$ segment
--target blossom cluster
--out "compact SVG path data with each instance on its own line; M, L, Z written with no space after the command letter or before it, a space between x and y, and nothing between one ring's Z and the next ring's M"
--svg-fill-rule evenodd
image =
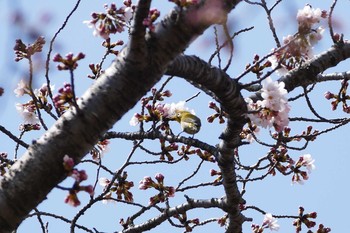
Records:
M94 28L93 35L95 36L99 36L106 40L110 38L110 34L114 34L123 32L128 24L129 25L131 19L132 19L135 6L133 6L131 0L127 0L122 3L125 4L118 9L115 3L113 3L109 6L106 4L104 5L105 13L95 13L97 12L92 13L92 20L82 22L90 28Z
M35 54L36 53L41 52L44 45L46 41L45 41L44 37L38 37L36 41L32 44L28 45L28 46L23 43L21 39L16 40L16 43L14 47L15 54L16 56L15 61L17 61L17 62L25 58L26 59L31 59L31 56Z
M113 201L112 196L113 192L117 194L117 199L119 200L123 200L123 199L128 202L133 202L133 194L129 191L134 185L135 184L131 181L127 181L127 176L128 178L127 172L124 171L122 175L118 178L116 182L111 183L112 181L106 178L102 177L99 180L99 184L104 187L104 191L108 191L107 192L104 196L102 203L106 204L107 203Z
M17 87L14 91L17 97L20 97L26 95L30 96L31 98L28 102L24 103L17 103L15 107L24 120L24 125L20 127L25 131L29 131L28 129L32 130L36 130L40 129L39 120L37 113L38 109L43 109L47 112L50 112L53 108L48 99L49 95L49 86L45 83L38 89L32 91L28 84L24 80L20 80L20 81L17 85ZM53 103L57 110L61 113L65 112L73 103L73 91L70 83L64 83L64 86L58 90L58 94L53 97ZM50 90L51 92L56 88L52 85L50 85Z
M278 74L283 75L287 72L299 66L305 61L313 57L313 47L316 43L322 39L322 35L325 29L321 26L314 28L315 24L320 22L322 18L327 18L327 11L321 11L319 8L315 9L310 6L311 5L306 5L304 8L298 11L296 18L298 22L298 33L294 35L289 35L283 38L283 44L282 48L275 50L273 55L269 59L272 64L272 68L276 68Z
M55 106L58 110L61 113L65 112L72 104L73 106L73 96L74 98L72 87L70 83L64 83L64 85L62 88L58 89L58 94L57 94L53 97L53 101Z
M253 58L253 60L252 64L250 63L247 64L245 68L247 70L251 70L249 71L255 74L256 74L257 78L260 78L263 74L263 70L272 66L272 63L268 60L266 61L262 64L260 60L260 56L257 54L255 54Z
M179 220L179 221L185 228L185 232L192 232L194 226L198 225L200 222L198 218L190 219L187 218L187 213L185 212L183 213L179 213L174 215L173 217Z
M291 135L291 128L289 127L285 127L282 132L278 133L276 132L271 135L273 139L278 140L284 140L285 142L298 141L298 142L302 140L303 139L306 141L314 141L320 133L319 130L315 129L310 125L306 127L306 130L303 130L301 134L299 134Z
M208 117L207 116L207 120L210 124L211 123L217 118L219 120L219 124L221 124L225 123L225 119L223 118L227 117L227 113L225 112L213 102L209 102L209 108L213 109L216 113L213 114Z
M47 111L51 111L52 105L48 101L48 93L49 95L48 87L46 83L42 85L39 89L35 89L32 94L30 87L24 80L19 80L21 81L17 84L17 88L14 91L17 97L21 97L28 94L31 98L29 101L23 104L19 103L16 104L16 108L17 110L24 120L24 124L23 129L32 129L36 130L40 129L39 120L37 116L37 112L38 108L43 109ZM54 86L50 86L50 90L54 90Z
M175 142L171 143L168 145L164 144L167 142L163 139L160 139L161 150L161 154L159 159L162 161L165 160L166 157L168 161L173 161L174 158L173 157L170 152L176 151L178 150L178 146Z
M308 180L308 177L309 179L308 173L311 173L315 168L314 161L315 161L311 156L310 154L306 154L302 156L301 156L297 162L296 163L293 170L294 173L292 178L292 182L295 183L303 184L304 182L304 180ZM300 170L302 167L306 167L307 171L308 172Z
M299 211L298 218L292 222L294 227L295 225L296 233L300 233L302 229L302 225L304 224L307 228L312 228L316 226L316 222L312 220L317 218L317 214L316 212L304 213L305 209L301 206L299 207ZM322 224L320 224L317 231L314 232L323 233L327 233L331 231L331 229L329 228L324 227Z
M298 23L298 29L299 33L304 34L310 33L310 32L315 24L319 23L322 18L327 18L327 12L322 10L318 8L314 9L311 5L306 5L303 9L299 10L298 10L296 18Z
M283 174L287 174L287 171L291 169L295 163L295 161L290 157L288 153L288 149L282 146L277 147L279 148L271 148L269 153L272 163L271 168L269 172L270 174L275 175L276 173L276 169Z
M88 177L85 171L86 170L79 170L74 168L75 163L73 159L67 155L65 155L63 159L63 165L64 169L68 172L68 176L72 177L75 181L72 187L68 189L69 193L65 199L65 203L75 207L80 205L80 201L77 195L80 191L84 191L88 193L88 194L92 196L94 194L94 190L92 185L88 185L84 186L79 184L84 181L88 179Z
M164 97L169 97L173 94L171 92L167 90L162 92L158 91L156 88L152 88L150 96L145 97L141 99L142 106L144 109L145 107L148 112L149 113L143 114L135 113L134 115L129 122L130 126L135 126L139 124L141 122L147 122L151 121L156 122L162 121L167 118L169 111L170 106L169 105L165 105L160 101L164 101ZM153 102L156 101L158 102Z
M276 169L283 174L287 175L293 173L292 179L292 183L304 184L304 180L308 180L310 172L315 169L314 160L310 154L306 154L299 157L298 161L296 162L288 155L288 151L286 147L281 146L278 148L271 148L270 153L270 158L272 162L271 168L269 172L270 174L275 175L276 173ZM301 169L305 167L307 171Z
M151 9L149 12L148 17L143 20L143 25L147 27L150 31L154 31L155 27L154 23L156 20L160 15L160 11L156 9Z
M344 80L341 82L341 86L339 91L337 92L339 93L334 93L327 91L324 95L324 97L328 100L332 100L331 105L332 110L335 111L338 107L339 104L342 104L342 110L346 113L350 113L350 106L348 105L348 101L350 98L349 94L348 93L348 88L349 84L348 80Z
M164 202L167 198L176 196L175 195L175 188L172 186L165 186L164 183L164 177L162 174L158 173L155 176L156 182L150 177L148 176L144 177L140 182L139 189L144 190L146 190L150 188L153 188L159 191L159 193L151 197L150 200L149 204L152 205L156 204L160 202Z
M287 92L285 88L283 82L271 81L273 80L269 77L262 81L261 96L263 100L259 100L255 103L249 98L245 99L248 105L248 110L249 112L248 116L252 123L258 126L265 128L269 128L273 126L277 132L281 132L284 127L288 126L289 122L288 116L290 109L286 96Z
M78 61L85 58L85 54L81 53L77 54L79 55L74 56L73 53L69 53L64 57L63 58L60 54L56 54L53 59L54 62L57 62L61 64L57 65L58 70L73 70L77 68L78 66L77 60Z

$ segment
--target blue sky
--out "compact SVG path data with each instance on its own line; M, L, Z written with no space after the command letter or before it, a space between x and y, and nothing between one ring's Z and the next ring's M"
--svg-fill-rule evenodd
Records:
M310 153L316 161L316 168L304 185L291 185L291 178L278 175L259 182L250 183L247 187L247 192L244 197L249 205L256 205L268 212L279 215L296 215L300 205L304 206L307 212L316 211L318 215L317 222L332 228L332 232L344 232L348 229L347 218L350 205L349 200L350 190L346 181L349 176L347 165L350 161L347 145L348 141L347 126L321 136L304 151L290 151L290 155L297 160L300 155ZM27 67L26 62L15 63L12 49L16 38L22 38L25 43L29 43L26 31L10 24L9 19L14 9L22 9L27 24L43 33L48 42L60 26L75 3L74 1L25 1L21 1L1 1L0 5L3 14L0 15L0 27L3 31L0 41L0 67L3 72L0 78L0 86L5 87L5 95L0 98L0 124L19 136L18 125L22 122L14 107L14 103L26 100L14 97L13 90L26 71ZM90 19L91 11L103 11L103 2L95 0L83 1L80 6L58 38L54 51L62 54L84 52L86 56L75 73L77 82L77 96L81 95L93 82L85 77L89 72L87 65L100 60L105 50L100 46L102 39L93 37L91 29L87 28L81 21ZM262 56L270 52L274 45L265 15L258 7L240 4L230 16L232 22L229 29L233 32L253 25L254 29L237 37L234 42L235 50L233 61L228 73L233 77L243 72L245 65L250 62L256 53ZM138 181L144 176L153 176L158 172L163 172L167 183L175 185L178 179L190 175L194 168L200 162L195 157L188 162L172 166L131 166L128 174L135 183L133 191L137 200L147 204L151 191L141 192L137 190ZM120 203L105 205L99 203L79 220L78 224L85 224L90 228L95 227L99 230L109 232L119 230L119 218L128 216L133 209ZM286 0L273 14L279 36L294 34L297 27L295 17L297 10L308 3L315 7L328 10L332 1L308 1L300 0L290 1ZM213 145L218 143L218 137L224 125L205 123L205 118L212 113L207 107L210 98L202 94L188 104L202 118L203 128L196 138ZM63 203L66 192L55 190L48 195L49 199L39 206L39 210L46 211L54 209L54 212L71 218L80 209L71 207ZM340 84L336 82L317 86L316 91L311 95L317 109L325 116L332 117L345 116L340 111L332 112L328 101L324 99L323 93L328 90L336 92ZM198 55L206 61L215 50L214 31L211 27L205 34L193 43L185 53ZM131 142L116 140L111 142L110 148L103 160L115 170L123 163L118 158L127 156L131 147ZM189 98L199 92L182 80L176 78L168 87L174 94L168 101L175 102ZM340 1L335 10L336 29L344 33L344 38L348 38L350 26L345 23L348 18L347 11L350 7L350 1ZM250 164L267 153L268 149L254 144L240 148L241 160ZM223 195L221 187L214 187L190 192L189 195L194 198L208 198L212 196L219 197ZM128 113L115 125L114 130L123 131L132 131L137 129L131 127L128 122L132 115L140 109L139 105ZM68 82L68 73L54 71L54 64L52 64L50 76L57 89L62 86L63 82ZM49 233L68 232L68 225L47 217L44 221L49 221ZM34 218L23 223L17 232L40 232L39 224ZM212 181L208 169L217 168L215 164L207 163L193 182ZM305 99L292 104L292 116L310 115L305 106ZM0 134L1 147L0 151L6 151L12 157L15 146L5 135ZM281 227L280 232L288 233L295 232L290 223L291 219L279 220ZM326 29L324 40L315 49L315 54L330 47L331 43ZM219 217L222 213L215 210L206 210L201 212L200 220L210 217ZM171 6L167 1L153 1L155 6L159 2L162 15L166 14ZM325 73L348 71L350 62L346 61L339 66ZM263 216L250 210L246 215L254 218L254 223L261 224ZM39 69L35 76L37 88L44 82L43 72ZM87 183L94 181L94 169L83 163L80 168L91 172L91 178ZM41 135L43 131L24 136L24 140L28 142ZM217 232L219 228L215 222L206 226L208 232ZM53 16L48 24L40 23L40 17L47 14ZM179 204L186 201L180 192L172 204ZM293 125L293 132L301 132L306 125ZM163 232L170 227L166 224L150 232ZM81 192L82 207L87 202L87 195ZM243 232L250 232L250 223L245 223ZM140 151L134 159L145 159ZM268 131L261 132L261 136L267 140ZM72 185L72 180L68 178L63 184ZM289 96L294 96L302 90L297 89ZM319 125L314 127L321 130L327 126ZM204 228L199 227L193 232L202 232ZM191 212L190 217L196 217L198 212ZM182 229L175 229L171 232L182 232ZM180 130L176 124L173 130ZM156 211L146 217L154 216ZM100 186L95 192L101 192ZM48 119L49 125L54 121ZM24 152L21 148L18 155ZM110 59L104 64L109 65ZM223 53L223 59L228 55ZM152 147L152 141L147 145ZM279 78L273 74L274 79ZM127 35L121 37L126 39ZM305 226L303 232L307 231Z

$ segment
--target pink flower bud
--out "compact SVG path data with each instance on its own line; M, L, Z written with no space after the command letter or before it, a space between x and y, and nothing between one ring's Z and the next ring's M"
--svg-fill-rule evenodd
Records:
M308 214L308 217L311 218L317 218L317 213L316 212L312 212Z
M80 172L79 170L79 175L80 181L82 181L87 180L88 176L85 170L81 170Z
M65 169L69 171L73 168L75 164L74 165L74 160L67 155L65 155L63 159L63 164Z
M155 178L159 183L163 183L164 177L161 173L157 173L155 176Z
M169 97L173 95L172 94L169 90L167 90L163 92L163 96Z
M139 182L140 186L139 184L139 189L144 190L149 189L147 188L153 187L151 186L155 183L154 182L151 177L147 177L149 176L145 177L144 178L144 179Z
M198 223L199 225L199 221L200 222L198 218L193 219L191 221L192 223L197 225Z
M208 123L212 123L214 121L214 117L213 116L209 116L207 119Z
M214 102L210 101L209 104L209 108L210 108L214 109L216 106L216 104Z
M329 100L329 99L334 98L334 94L328 91L324 94L324 96L325 98Z
M81 59L85 58L85 54L84 54L80 52L77 56L76 58L77 60L81 60Z
M92 196L94 194L94 190L92 185L90 185L82 187L84 188L84 192L85 191L90 195Z
M210 175L213 176L217 175L218 174L216 170L212 169L210 171Z
M333 111L337 109L338 101L336 100L331 102L331 106Z
M66 59L68 60L72 60L73 57L73 53L69 52L71 53L66 54Z
M139 189L141 190L145 190L148 189L148 186L143 183L139 185Z
M260 58L258 54L255 54L254 58L254 62L257 62L259 59Z
M175 195L175 188L171 186L169 186L168 188L167 186L168 195L166 196L170 197L174 197Z

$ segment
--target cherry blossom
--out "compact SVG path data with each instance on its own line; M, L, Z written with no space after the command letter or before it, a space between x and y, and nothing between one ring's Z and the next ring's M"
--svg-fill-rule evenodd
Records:
M165 186L163 182L164 182L164 177L161 173L157 173L155 176L156 182L150 177L148 176L144 177L139 183L139 189L142 190L146 190L150 188L153 188L159 191L159 193L151 197L150 200L149 204L152 205L160 202L164 202L168 197L174 197L175 195L175 188L172 186Z
M292 184L296 183L300 184L304 184L304 180L308 180L309 178L308 172L310 174L315 168L314 161L315 161L310 154L306 154L301 156L300 156L299 160L296 162L295 167L293 171L294 173L292 179ZM302 171L301 169L302 167L306 167L307 171Z
M123 13L126 22L128 22L132 19L133 15L133 8L131 7L125 7L124 9L123 7L124 13L124 15Z
M110 34L114 34L123 32L125 27L128 26L133 16L134 6L131 5L131 1L124 1L124 6L117 8L116 4L112 3L109 7L107 4L104 6L105 10L105 13L95 13L97 12L92 13L92 19L90 20L83 21L88 27L93 29L93 36L99 36L106 40L110 38Z
M129 123L131 126L135 126L139 124L140 122L140 117L139 119L140 114L137 113L136 112L130 120Z
M273 82L271 78L269 77L262 82L262 87L261 92L262 90L261 96L265 100L261 101L261 106L268 108L274 111L277 111L284 110L287 100L285 96L287 92L284 87L286 85L282 82Z
M110 184L110 180L104 177L101 177L101 179L100 177L98 181L99 185L100 185L104 187L108 186Z
M19 113L24 120L24 123L29 124L37 124L39 121L38 117L36 115L34 108L32 108L32 106L20 104L21 103L17 103L16 106L16 108Z
M249 98L245 99L248 105L248 110L256 113L251 113L247 115L253 123L264 128L269 128L273 126L277 132L281 132L289 123L288 114L290 110L286 96L287 92L284 87L286 85L282 82L272 81L273 80L269 77L262 82L261 96L264 100L259 100L255 103Z
M314 161L315 161L310 154L306 154L302 156L302 161L301 163L303 167L304 165L307 169L309 173L312 173L310 172L316 168L315 164L314 166Z
M277 223L277 220L271 215L273 214L267 213L266 213L264 217L263 224L263 226L265 226L269 228L270 230L274 231L278 231L280 227Z
M195 115L195 114L194 110L190 110L189 108L185 106L186 102L184 101L180 101L177 103L166 104L165 103L164 108L166 115L166 117L170 118L174 117L177 111L186 111L190 112L190 113Z
M276 71L278 75L285 75L289 71L300 66L303 62L313 57L313 47L316 43L322 39L322 35L325 29L322 26L316 27L315 24L319 23L322 18L327 18L327 12L320 9L319 8L315 9L310 6L311 5L306 5L303 9L299 10L296 17L298 24L298 31L296 34L290 35L283 37L283 41L284 47L274 50L274 54L269 58L273 69L277 69Z
M311 28L313 24L320 22L321 19L324 14L323 13L319 8L315 9L310 6L311 5L306 5L303 9L299 10L298 11L296 18L300 26Z
M30 92L26 82L22 79L17 85L17 87L14 91L14 92L16 95L16 97L20 97L24 95L25 94L31 93Z

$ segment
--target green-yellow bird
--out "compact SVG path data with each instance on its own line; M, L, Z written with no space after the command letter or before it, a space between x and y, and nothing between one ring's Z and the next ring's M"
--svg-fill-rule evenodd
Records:
M193 135L199 132L201 126L201 122L199 118L196 116L187 111L176 111L176 114L174 118L173 119L180 123L182 130L187 133Z

